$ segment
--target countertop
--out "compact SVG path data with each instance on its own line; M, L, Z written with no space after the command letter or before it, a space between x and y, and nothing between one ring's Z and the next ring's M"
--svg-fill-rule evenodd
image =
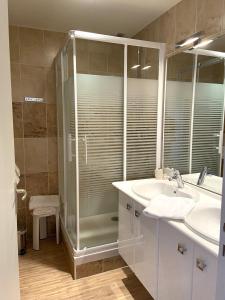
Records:
M192 231L181 221L167 220L163 219L164 222L166 222L176 229L184 234L194 241L197 244L207 250L212 254L216 256L218 256L219 250L219 246L212 243L208 241L196 234ZM149 200L145 200L145 199L137 195L133 192L132 187L135 184L139 182L150 182L148 183L161 182L168 183L168 180L146 179L142 179L140 180L136 180L116 182L112 183L114 187L145 207L147 207L149 203ZM212 193L211 194L203 193L202 192L199 188L188 185L188 187L194 189L196 192L196 188L200 196L200 201L219 201L217 197L213 198L211 197ZM176 186L176 182L172 181L174 182L170 182L171 185Z

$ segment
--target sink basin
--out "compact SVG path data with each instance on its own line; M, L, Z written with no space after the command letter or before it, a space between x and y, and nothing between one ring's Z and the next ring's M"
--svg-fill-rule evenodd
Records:
M198 205L186 216L185 221L186 226L194 232L202 237L207 240L213 243L219 245L220 227L221 210L221 206L220 202L206 203L203 202Z
M175 196L179 197L192 198L197 200L198 198L198 193L194 191L187 187L181 188L183 189L178 189L175 182L172 182L163 181L159 182L151 182L153 183L147 182L140 182L133 185L132 189L134 193L143 198L147 200L150 200L157 196L161 194L170 197L175 197Z

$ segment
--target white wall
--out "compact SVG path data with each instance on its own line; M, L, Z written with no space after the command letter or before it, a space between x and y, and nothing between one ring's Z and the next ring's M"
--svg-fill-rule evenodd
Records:
M8 4L7 0L0 0L0 299L5 300L15 300L19 299L19 283L18 264L17 245L16 222L16 215L14 197L14 154L13 131L12 106L11 94L10 73L9 45L8 36Z

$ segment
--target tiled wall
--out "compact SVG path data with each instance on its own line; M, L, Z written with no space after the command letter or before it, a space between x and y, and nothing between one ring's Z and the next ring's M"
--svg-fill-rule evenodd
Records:
M159 42L166 42L168 52L173 52L175 48L174 47L176 42L181 40L187 37L196 32L205 31L206 36L212 36L224 33L225 29L225 0L183 0L160 17L153 22L147 26L134 37L136 38Z
M18 204L18 222L20 226L27 222L28 232L31 236L32 228L32 219L28 210L28 202L31 195L46 194L54 194L58 192L57 166L57 141L56 112L55 79L55 73L53 61L58 51L62 46L65 40L65 34L53 32L10 26L10 42L11 64L12 89L14 126L15 148L16 162L22 174L20 186L28 191L29 196L25 203L19 199ZM45 103L34 103L24 102L24 96L44 98ZM49 234L54 231L54 224L50 218L48 226Z

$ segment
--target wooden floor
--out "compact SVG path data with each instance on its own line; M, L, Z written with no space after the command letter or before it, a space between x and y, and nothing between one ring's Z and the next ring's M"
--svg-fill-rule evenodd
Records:
M61 299L90 300L112 300L117 299L121 300L125 299L146 300L153 300L138 280L129 269L128 267L107 272L84 278L74 281L70 274L66 256L64 250L63 245L56 246L55 240L47 240L41 241L41 251L34 251L28 248L28 253L24 256L20 256L20 274L21 296L22 300L44 299L45 300L52 299L56 300Z

